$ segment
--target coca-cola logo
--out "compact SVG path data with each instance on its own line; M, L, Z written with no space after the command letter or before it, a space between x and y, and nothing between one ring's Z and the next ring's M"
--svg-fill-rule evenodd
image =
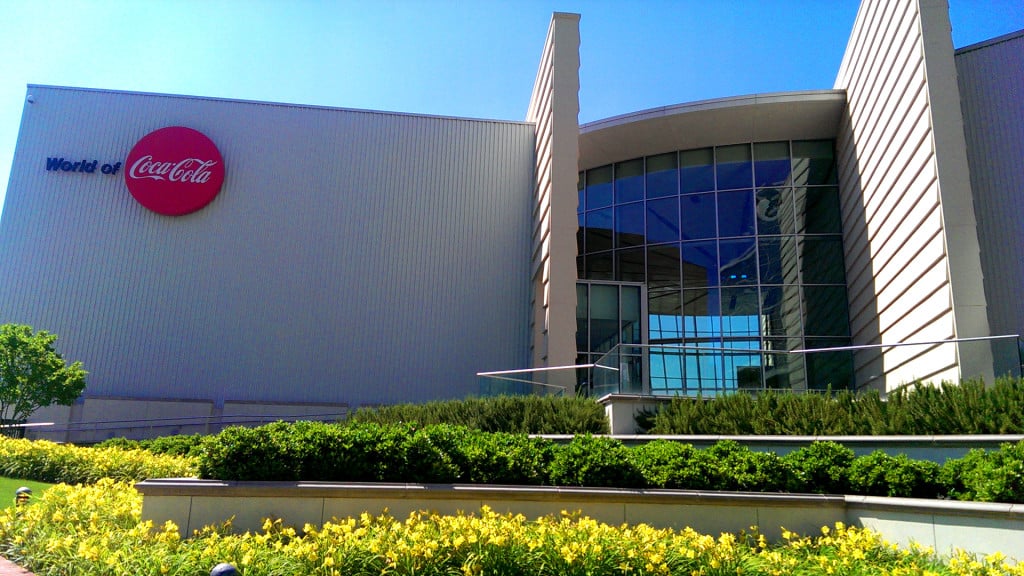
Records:
M125 181L130 193L143 206L156 213L174 216L192 213L204 207L212 201L219 192L224 178L224 163L219 151L213 142L203 134L190 128L177 126L162 128L150 133L137 142L130 152L125 163Z

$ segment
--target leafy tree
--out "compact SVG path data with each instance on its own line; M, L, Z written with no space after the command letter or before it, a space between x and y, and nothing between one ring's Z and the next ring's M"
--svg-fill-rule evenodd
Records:
M86 372L79 361L68 365L52 345L58 337L45 331L33 332L32 327L25 325L5 324L0 326L0 423L21 423L36 409L54 404L70 406L84 391ZM0 428L0 434L12 429Z

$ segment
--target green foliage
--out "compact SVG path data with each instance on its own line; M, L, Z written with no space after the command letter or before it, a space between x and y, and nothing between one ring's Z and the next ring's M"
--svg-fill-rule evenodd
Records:
M498 432L472 434L463 448L469 463L467 482L474 483L524 485L544 485L550 483L549 470L556 446L548 439L530 437L526 435Z
M855 494L895 497L934 498L940 494L940 486L938 480L940 466L934 462L909 459L904 453L893 457L881 451L875 451L868 455L855 458L849 469L850 487Z
M58 337L45 331L33 332L32 327L25 325L5 324L0 326L0 424L24 422L37 408L53 405L70 405L81 395L85 387L86 372L79 361L68 365L52 345ZM6 433L7 428L0 428L0 434Z
M175 435L139 440L133 440L122 438L110 438L93 446L97 448L118 448L128 450L142 449L155 454L162 454L180 456L199 456L202 450L203 443L209 436L197 434L191 435Z
M706 465L707 459L701 457L703 451L698 450L690 444L660 439L645 443L632 449L631 456L636 467L646 479L648 486L671 489L694 489L707 488L706 483L711 473Z
M847 494L850 488L849 468L855 458L854 452L850 449L834 442L814 442L782 457L791 473L788 491L830 494Z
M609 437L584 435L576 437L566 445L558 446L555 450L550 473L552 483L556 485L631 488L645 486L645 480L630 458L630 449L617 440Z
M676 398L653 414L648 414L637 421L652 434L779 435L938 435L961 434L1024 434L1024 380L1017 378L1000 378L989 388L981 381L965 381L959 384L943 383L938 386L915 383L893 392L884 400L875 391L859 395L844 391L834 394L787 393L731 394L711 399L693 398Z
M0 437L0 475L9 477L22 478L51 483L92 483L103 477L127 481L137 481L149 478L188 477L197 475L196 461L190 458L155 454L142 450L126 450L114 448L85 448L39 440L33 441Z
M964 458L947 461L943 466L939 476L942 482L949 487L949 496L963 500L1009 502L1024 502L1024 441L1015 444L1003 443L998 451L971 450Z
M406 422L416 422L423 426L438 424L450 424L490 432L502 432L532 434L608 434L608 426L603 407L591 399L572 397L534 396L501 396L488 398L472 398L464 400L397 405L372 408L361 408L350 415L348 423L374 422L384 424Z

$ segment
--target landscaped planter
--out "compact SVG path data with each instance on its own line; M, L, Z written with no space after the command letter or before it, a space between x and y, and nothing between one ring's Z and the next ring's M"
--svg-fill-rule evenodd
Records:
M836 522L875 529L891 541L905 546L912 540L943 553L955 547L984 555L998 551L1015 557L1024 547L1024 505L852 496L770 493L738 493L680 490L468 485L284 482L230 482L190 479L154 479L135 484L144 497L142 517L158 526L171 519L184 537L205 525L219 524L232 517L235 531L259 531L265 518L280 518L299 529L307 523L318 526L334 518L357 517L364 512L379 514L385 511L400 519L416 509L448 514L477 511L485 505L498 512L521 513L530 518L574 510L611 525L644 523L652 526L678 529L689 526L702 533L738 532L756 525L769 539L778 540L782 528L811 535Z

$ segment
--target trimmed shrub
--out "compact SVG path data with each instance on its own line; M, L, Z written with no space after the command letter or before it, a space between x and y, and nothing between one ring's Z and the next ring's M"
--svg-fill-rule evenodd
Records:
M614 487L629 488L644 487L645 480L630 458L630 449L614 438L586 435L576 436L569 444L556 446L550 472L551 484L569 486Z
M992 502L1024 502L1024 442L1002 444L999 450L988 452L981 450L972 450L964 458L947 461L942 468L940 477L947 490L950 497L965 500Z
M854 494L894 497L936 498L941 492L938 480L939 465L929 461L911 460L904 453L893 457L881 451L875 451L868 455L855 458L849 469L850 486Z
M828 494L848 494L850 489L849 468L856 457L852 450L834 442L815 442L781 457L791 472L788 489L793 492L804 492Z
M707 466L707 459L701 457L702 452L690 444L660 439L631 448L631 457L635 466L645 479L648 486L671 489L695 489L706 488L711 471Z
M467 481L471 483L539 485L550 484L549 469L553 456L554 444L549 440L541 438L532 438L523 434L497 433L478 433L471 436L464 450L469 462L469 468Z
M706 466L712 470L713 484L707 487L714 490L737 491L755 491L772 492L785 490L788 483L789 471L781 459L775 453L756 452L734 441L724 440L701 452L701 458L706 460Z

